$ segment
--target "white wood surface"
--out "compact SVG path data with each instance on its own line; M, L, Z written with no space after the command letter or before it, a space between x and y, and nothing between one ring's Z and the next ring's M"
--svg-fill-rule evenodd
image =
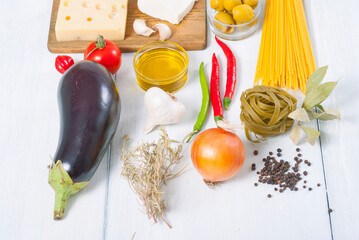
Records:
M343 120L339 121L320 122L319 126L321 131L324 133L321 139L322 153L326 176L328 192L328 200L330 207L334 210L331 214L331 218L334 239L359 239L359 208L358 204L359 200L358 186L356 184L359 180L359 169L358 156L359 152L357 136L359 135L358 119L359 115L357 110L359 105L358 93L359 89L359 73L357 65L359 62L359 50L356 46L359 41L359 34L357 9L359 8L359 1L325 1L325 5L320 1L310 1L309 7L314 10L320 9L320 17L310 16L310 20L312 28L311 34L314 38L316 53L316 57L318 65L329 65L327 79L331 81L335 81L342 77L337 86L335 92L323 105L329 108L340 108ZM338 17L336 20L332 20L334 15Z
M154 140L159 134L158 129L147 136L141 134L145 123L145 110L143 104L144 92L138 87L132 67L133 54L123 54L123 64L116 76L122 103L122 113L119 127L112 145L112 160L108 162L104 159L88 186L70 199L64 220L55 221L51 218L55 194L47 182L49 155L53 155L57 145L59 126L59 117L56 98L58 80L61 76L54 68L55 55L49 53L46 48L52 1L2 1L0 9L0 30L3 34L0 51L0 239L96 239L116 240L129 239L136 233L134 239L214 239L359 239L359 193L356 184L359 179L358 145L356 139L359 134L357 123L359 102L357 97L359 89L358 75L359 50L357 45L359 41L358 14L359 5L358 1L304 0L310 33L318 66L329 65L327 80L335 80L343 76L332 96L323 105L329 108L339 108L342 114L342 121L312 123L312 127L320 127L323 136L314 148L303 142L299 145L305 158L313 163L308 169L308 184L314 189L311 193L302 189L297 192L276 193L271 186L261 185L255 189L253 185L257 176L249 169L252 162L257 163L257 168L261 166L261 157L279 147L283 149L285 159L291 159L295 154L295 147L290 141L287 134L260 144L253 144L246 140L243 133L238 133L244 143L247 154L244 165L236 177L213 190L204 185L199 175L191 164L178 178L168 182L166 200L169 209L165 216L174 228L170 230L164 223L152 224L142 212L135 195L130 189L126 180L120 177L121 167L120 151L121 139L124 134L129 134L135 145L142 140ZM209 32L208 47L204 51L190 52L189 83L175 95L187 106L187 115L180 124L167 127L170 137L180 140L191 130L200 108L201 100L198 70L200 62L204 61L208 80L210 73L210 61L212 53L216 51L223 70L225 65L224 55L213 39L213 34ZM239 71L236 95L226 118L234 122L239 122L240 104L239 98L242 91L252 86L261 35L260 28L253 36L241 41L228 43L235 52L239 63ZM186 145L183 166L190 162L190 146ZM214 127L211 110L205 128ZM261 153L255 158L252 153L255 148ZM81 60L82 55L71 55L76 60ZM328 215L328 206L335 211ZM266 198L267 193L274 195L271 199ZM221 71L221 76L225 80L225 71ZM301 98L301 93L294 93L297 97ZM323 186L315 187L318 182Z

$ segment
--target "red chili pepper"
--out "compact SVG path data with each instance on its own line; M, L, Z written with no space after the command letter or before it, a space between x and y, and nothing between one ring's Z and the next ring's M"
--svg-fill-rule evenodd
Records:
M228 107L232 100L233 95L235 90L236 82L236 59L233 53L227 45L221 41L215 35L215 38L217 42L224 52L226 56L227 60L227 77L226 90L224 98L224 106L227 111Z
M210 87L210 92L212 105L214 113L214 117L216 124L218 120L222 120L223 118L223 108L220 95L220 89L219 68L219 64L216 56L214 52L212 58L212 69Z
M74 65L74 60L69 56L64 55L60 55L56 57L55 64L56 69L62 74L73 65Z

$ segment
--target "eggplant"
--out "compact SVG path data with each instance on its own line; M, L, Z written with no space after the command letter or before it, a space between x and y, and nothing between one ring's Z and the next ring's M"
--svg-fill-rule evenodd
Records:
M94 174L108 148L115 133L119 122L121 106L118 90L110 72L103 66L95 62L86 60L77 63L67 70L61 79L58 88L58 101L60 116L60 131L58 144L53 163L49 171L49 183L55 191L55 196L54 219L61 219L64 215L66 204L69 196L75 194L85 186Z

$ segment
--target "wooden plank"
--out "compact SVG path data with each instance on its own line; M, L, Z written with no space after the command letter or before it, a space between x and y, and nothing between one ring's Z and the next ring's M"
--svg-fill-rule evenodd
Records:
M166 217L173 226L171 231L162 223L153 225L140 210L135 194L130 190L126 181L120 177L121 161L119 156L120 138L125 133L129 133L136 145L141 140L145 117L145 110L143 106L143 92L137 85L132 65L133 54L123 54L123 63L117 78L123 109L120 125L113 144L113 157L109 181L108 204L105 205L106 172L105 161L101 164L90 184L69 202L69 208L64 221L52 221L54 193L47 183L49 155L54 153L57 142L59 124L56 95L57 81L61 75L54 70L53 64L55 56L48 53L44 44L48 36L48 27L45 23L50 16L51 1L23 1L20 6L12 1L5 1L0 9L0 21L10 24L0 24L0 32L7 32L11 37L13 48L3 48L2 53L6 58L0 59L0 113L0 153L0 183L2 187L0 210L0 235L2 239L104 239L130 239L135 231L137 239L329 239L331 235L326 200L326 188L316 188L313 192L304 191L276 194L270 186L253 187L256 176L250 170L251 163L261 164L260 159L250 155L254 149L260 149L260 155L278 147L283 149L285 158L290 158L294 153L294 146L288 141L288 135L275 138L261 145L249 143L241 133L247 152L246 162L238 176L213 191L204 186L196 170L191 165L180 177L168 183L166 200L169 208ZM324 1L307 1L311 32L314 36L314 44L320 64L330 63L336 71L329 69L332 80L349 72L349 77L342 80L326 106L339 107L342 111L343 119L340 123L330 122L323 124L323 152L327 175L329 201L334 210L332 217L335 239L357 239L358 195L355 191L358 167L356 157L358 153L354 136L358 135L356 124L357 114L351 110L359 105L355 96L358 89L356 82L359 76L348 64L358 62L358 49L354 48L359 36L354 27L355 19L350 19L357 6ZM167 128L171 137L179 139L191 130L201 104L200 87L198 79L198 65L205 60L207 79L210 75L210 59L213 52L217 53L222 66L221 77L225 79L225 58L210 32L210 48L200 52L190 52L189 83L175 95L187 106L187 115L183 122ZM239 121L240 92L252 86L260 39L260 30L252 36L239 42L226 42L234 49L238 59L239 69L237 92L229 112L225 113L227 118L234 122ZM313 148L306 143L299 147L312 163L308 177L311 184L324 181L319 145ZM214 127L211 110L205 128ZM187 145L184 164L190 162L189 149ZM144 139L156 139L157 131ZM265 198L268 193L274 194L272 199ZM83 57L79 55L73 55L76 61ZM343 107L342 102L351 104ZM22 40L27 35L26 44Z
M316 187L317 182L324 184L320 147L318 144L314 147L302 142L300 147L304 156L312 162L307 179L308 186L312 186L314 190L310 192L301 188L298 192L287 192L283 194L274 191L272 186L262 185L256 188L252 185L256 179L256 174L250 170L251 163L256 163L258 168L262 166L262 158L270 151L274 151L279 147L283 149L284 159L291 160L295 154L295 146L290 142L288 134L274 138L266 142L259 144L250 143L241 131L240 136L244 143L247 152L246 159L243 167L235 178L223 184L214 190L208 188L192 165L190 158L190 146L186 144L183 165L190 163L186 171L177 178L168 182L166 199L168 210L165 216L174 229L170 229L163 223L153 224L143 213L135 194L131 191L126 180L120 177L122 163L120 157L121 136L128 134L133 140L133 145L137 145L142 140L155 140L160 132L157 130L147 136L143 135L142 130L145 124L145 109L143 103L144 92L139 88L134 78L134 72L131 66L124 64L118 73L119 83L119 90L122 98L123 114L120 121L120 128L116 136L113 150L114 158L112 162L109 189L109 198L107 207L108 215L108 224L106 234L108 240L123 239L129 239L136 232L135 239L289 239L330 239L331 235L329 218L327 212L326 191L324 187ZM192 128L200 108L201 101L200 86L198 75L199 62L204 61L207 76L209 80L211 65L210 61L212 53L216 52L222 67L221 72L221 80L226 79L225 62L225 57L221 49L215 43L213 34L209 33L209 46L205 51L189 53L190 62L189 69L189 81L185 87L176 94L177 98L184 103L187 108L187 114L184 120L179 124L167 127L170 136L180 141ZM226 42L234 50L238 60L239 70L237 90L229 111L225 111L225 117L233 122L239 122L240 104L239 98L242 91L252 86L259 48L261 32L257 31L254 35L244 40L236 42ZM204 129L215 126L213 119L213 113L211 108ZM133 55L124 55L124 62L131 61ZM252 156L253 149L258 149L260 153L259 157ZM268 193L274 196L270 199L266 198ZM224 93L225 84L222 84L222 93ZM296 93L296 97L301 97L301 93ZM314 122L311 127L317 127Z
M1 50L1 54L8 56L6 61L3 57L0 61L0 109L1 113L0 122L0 149L1 153L0 170L0 200L0 238L9 240L28 239L101 239L103 230L105 179L105 161L101 164L91 182L74 197L70 198L64 220L58 221L53 221L54 193L47 181L48 173L47 165L51 163L49 155L53 155L56 149L59 131L59 116L57 104L57 89L58 81L61 76L54 68L55 55L50 55L46 48L46 41L48 33L48 25L44 24L50 17L51 1L26 1L19 5L10 1L2 2L0 21L7 24L0 24L0 30L9 34L13 42L12 47L6 47ZM26 43L22 40L22 36L26 36ZM73 56L76 61L82 57Z
M322 0L320 1L310 1L309 5L313 12L321 13L311 15L312 30L315 34L315 46L317 50L318 66L329 65L326 81L336 81L341 78L332 94L322 105L326 108L336 108L340 110L342 117L341 121L334 121L320 122L321 138L323 157L327 179L328 198L329 206L334 211L330 214L332 223L334 239L346 239L350 240L359 239L359 230L357 226L359 225L359 194L357 184L359 180L359 164L358 159L359 151L357 137L359 134L358 122L359 114L357 110L359 105L359 100L357 96L359 91L359 76L356 64L359 62L359 50L357 46L359 39L359 30L357 26L359 18L355 10L359 8L359 3L355 1L338 2L333 0L329 1ZM339 18L332 18L335 14Z
M128 0L128 15L126 28L125 39L120 41L113 41L120 47L122 52L134 52L144 45L151 42L159 40L159 36L158 33L148 37L140 36L135 33L133 29L133 21L138 18L146 19L147 25L151 27L160 22L166 23L172 29L172 36L169 40L177 43L187 50L200 50L205 48L207 43L206 9L206 0L199 0L191 11L180 24L174 25L167 22L158 20L140 12L137 7L137 0ZM51 53L83 53L91 41L66 41L60 42L56 40L55 27L60 0L54 0L53 4L48 41L48 48Z

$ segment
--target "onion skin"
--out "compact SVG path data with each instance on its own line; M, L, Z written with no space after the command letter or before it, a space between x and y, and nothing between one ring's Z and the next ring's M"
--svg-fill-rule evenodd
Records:
M215 183L224 181L229 179L236 175L239 170L242 166L245 158L245 153L244 146L240 138L235 134L233 132L227 131L221 128L211 128L201 133L195 138L191 148L191 157L194 166L203 178L205 182Z

